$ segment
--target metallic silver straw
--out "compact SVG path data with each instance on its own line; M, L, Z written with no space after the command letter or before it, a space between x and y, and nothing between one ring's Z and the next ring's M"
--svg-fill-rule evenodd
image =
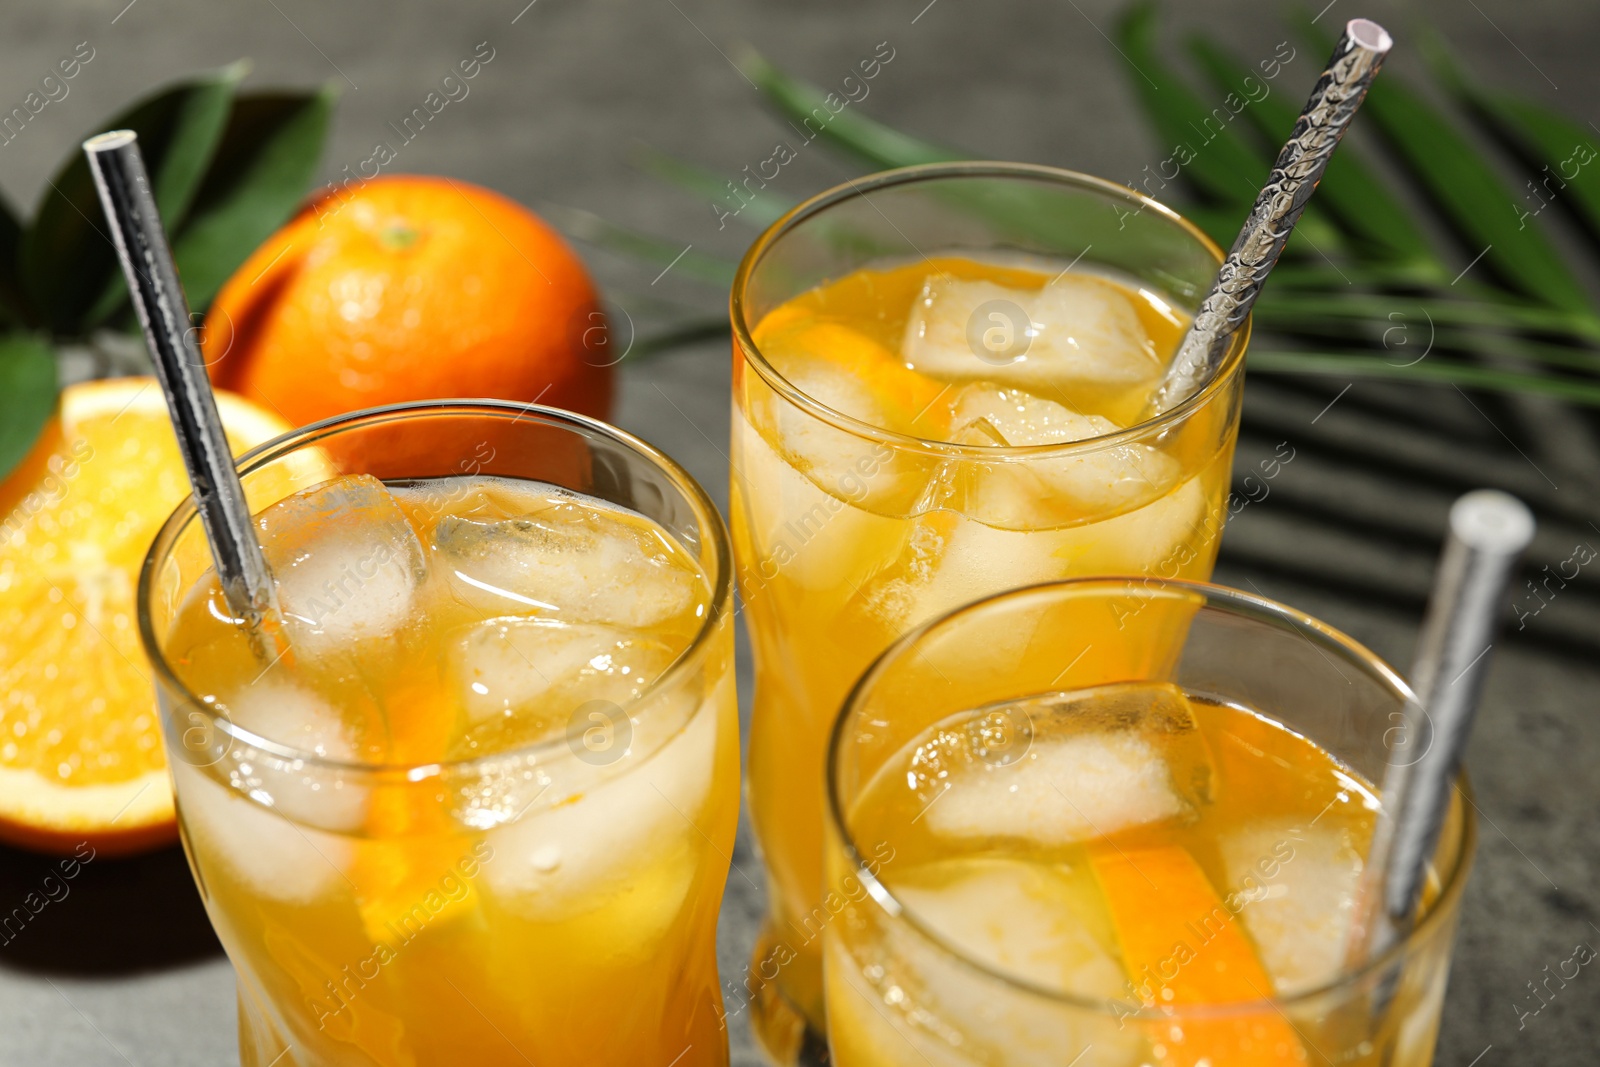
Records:
M257 631L263 619L276 617L276 601L271 576L253 529L245 495L226 440L201 353L190 329L189 309L163 229L134 131L122 130L97 135L82 144L113 239L171 416L198 510L229 608Z
M1148 415L1166 411L1196 391L1221 361L1231 337L1244 322L1337 147L1394 41L1380 25L1365 19L1349 20L1327 67L1318 80L1251 211L1194 318L1163 381L1152 398Z
M1447 813L1450 794L1480 700L1500 615L1500 604L1513 568L1533 537L1536 523L1529 509L1516 498L1496 490L1478 490L1460 497L1450 509L1449 530L1410 675L1418 703L1406 707L1403 736L1426 746L1418 757L1390 761L1382 786L1382 804L1358 899L1358 921L1352 931L1347 957L1351 963L1377 956L1410 931L1427 871Z

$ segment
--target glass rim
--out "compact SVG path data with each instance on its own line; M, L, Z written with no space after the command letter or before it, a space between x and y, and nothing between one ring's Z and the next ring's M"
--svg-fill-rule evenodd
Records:
M566 430L585 429L615 441L664 472L697 512L708 533L704 543L711 548L716 573L709 575L710 604L692 640L640 696L621 707L624 712L647 702L687 674L705 655L718 624L728 612L732 591L731 545L720 513L702 486L670 456L641 439L598 419L554 407L488 398L448 398L396 403L357 410L307 424L255 446L234 460L241 476L341 432L403 421L420 416L454 414L485 416L517 422L526 419ZM566 747L561 736L484 755L418 763L375 763L334 759L265 738L238 724L195 695L171 667L155 633L150 608L157 567L169 558L179 536L198 517L191 491L163 523L143 561L136 591L136 611L141 642L156 674L156 683L178 694L213 727L231 740L281 759L345 775L372 778L403 777L408 783L491 767ZM691 718L707 711L704 705L696 708Z
M905 907L869 866L846 819L837 774L847 726L867 694L890 663L915 648L928 634L966 615L1005 601L1060 591L1127 589L1136 584L1150 590L1196 594L1204 607L1219 603L1229 615L1265 614L1293 629L1308 640L1340 652L1372 672L1404 702L1416 702L1410 685L1384 660L1351 637L1304 612L1272 599L1208 582L1127 577L1088 577L1053 581L1011 589L969 602L927 621L898 638L876 658L850 689L830 731L825 770L826 816L867 896L893 920L905 922L915 934L963 967L1007 987L1075 1009L1144 1021L1238 1017L1313 1001L1365 981L1393 967L1452 914L1461 897L1476 853L1477 826L1471 788L1463 767L1456 778L1455 793L1464 801L1459 856L1448 872L1441 873L1439 895L1404 938L1354 968L1341 968L1331 979L1287 996L1275 996L1216 1004L1172 1005L1173 1010L1122 1000L1094 998L1047 988L975 960Z
M1032 179L1092 191L1154 213L1176 225L1208 252L1220 267L1225 252L1194 223L1161 202L1118 183L1075 171L1043 165L1000 161L968 160L922 164L882 171L836 185L796 205L761 232L742 257L730 288L729 313L735 345L744 360L782 399L841 431L898 449L942 456L981 460L1075 455L1131 443L1180 423L1209 404L1243 369L1245 352L1251 336L1253 317L1247 317L1232 337L1221 363L1199 389L1165 412L1113 432L1070 442L1022 446L973 445L925 438L880 427L832 409L793 385L769 362L754 343L746 316L744 296L757 265L780 238L839 202L895 186L951 178Z

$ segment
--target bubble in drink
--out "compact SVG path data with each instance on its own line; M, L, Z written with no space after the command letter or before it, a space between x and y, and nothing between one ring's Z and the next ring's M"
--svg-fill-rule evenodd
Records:
M1011 766L1027 756L1032 746L1033 732L1031 717L1024 707L1014 705L992 708L970 720L966 728L973 754L982 762L991 766Z

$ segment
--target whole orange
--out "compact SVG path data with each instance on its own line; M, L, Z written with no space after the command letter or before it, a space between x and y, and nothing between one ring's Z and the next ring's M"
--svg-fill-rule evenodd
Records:
M550 227L527 209L492 191L448 178L402 175L327 190L256 250L225 284L207 314L202 344L213 382L267 406L295 425L374 405L445 397L491 397L552 405L603 418L609 413L613 385L605 328L595 288L577 255Z

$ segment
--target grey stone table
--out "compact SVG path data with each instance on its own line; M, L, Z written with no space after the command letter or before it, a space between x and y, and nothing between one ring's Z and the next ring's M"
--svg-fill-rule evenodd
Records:
M669 150L731 178L768 157L782 131L728 58L743 41L815 82L833 83L885 41L895 54L860 105L870 115L992 157L1048 162L1128 181L1165 156L1133 111L1127 66L1103 37L1119 5L1110 0L896 0L886 3L695 0L410 0L332 4L293 0L7 0L0 12L0 111L9 111L56 62L87 40L95 52L65 97L51 103L0 150L0 184L15 202L32 203L51 168L91 123L165 77L251 55L257 84L337 82L346 89L323 170L329 180L365 158L460 59L487 41L495 55L471 87L403 148L394 170L451 173L531 203L573 205L720 255L735 256L752 234L637 170L642 149ZM1238 474L1287 441L1296 457L1228 527L1218 578L1293 603L1344 629L1396 663L1407 663L1449 501L1463 489L1490 483L1524 495L1543 521L1526 578L1600 540L1600 449L1595 418L1547 405L1335 380L1261 379L1249 383ZM1583 940L1600 947L1600 667L1600 583L1588 569L1503 639L1470 757L1482 819L1481 849L1467 895L1437 1061L1442 1065L1591 1065L1600 1047L1600 974L1587 967L1545 1003L1528 990ZM180 853L171 850L135 861L96 861L15 940L0 946L0 1067L236 1064L232 974L206 924ZM1368 14L1389 24L1403 40L1391 70L1415 69L1405 30L1417 15L1444 29L1460 53L1500 85L1550 101L1582 120L1600 120L1600 10L1589 0L1373 0L1359 9L1347 0L1334 15ZM616 421L673 453L725 503L729 354L723 342L680 347L625 371ZM611 299L645 329L685 306L715 313L721 298L687 280L584 247ZM1270 56L1287 33L1258 0L1192 0L1171 13L1179 26L1211 23L1244 55ZM760 907L760 866L745 833L735 855L721 922L720 956L725 977L741 976ZM816 145L784 168L774 191L796 199L850 174ZM9 911L43 876L37 858L0 849L0 911ZM734 1062L758 1064L742 1014L731 1015ZM1310 58L1283 84L1302 94L1312 75Z

